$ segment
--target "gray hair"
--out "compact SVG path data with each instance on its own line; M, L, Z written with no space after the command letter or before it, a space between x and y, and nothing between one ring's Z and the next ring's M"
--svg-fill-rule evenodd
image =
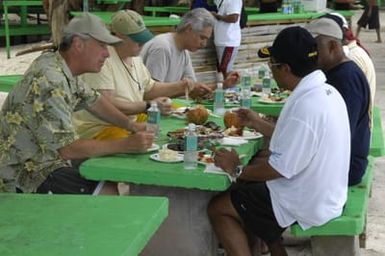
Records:
M210 12L203 8L197 8L188 12L182 17L181 21L177 27L176 28L176 32L179 33L184 31L188 25L192 25L191 26L194 32L202 32L204 28L209 27L214 27L216 20L212 14Z
M92 38L92 37L86 34L76 33L67 33L65 34L64 34L59 45L59 51L64 52L70 49L71 45L72 45L73 39L75 37L79 37L81 40L86 41Z

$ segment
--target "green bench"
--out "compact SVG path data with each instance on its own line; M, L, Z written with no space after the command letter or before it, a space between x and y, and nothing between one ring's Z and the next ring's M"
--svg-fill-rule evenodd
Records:
M10 91L13 87L18 82L22 79L22 75L2 75L4 76L0 76L0 91L5 92L10 92Z
M380 109L378 107L374 107L373 110L373 120L372 135L370 149L370 155L376 157L384 156L385 154L385 150L382 125L381 114L381 113Z
M365 231L366 221L366 216L372 183L374 172L374 157L368 157L369 163L364 177L361 183L348 189L348 198L343 212L341 216L328 222L324 225L304 230L297 224L291 226L291 232L294 236L301 237L311 237L313 256L328 256L332 255L345 256L351 256L358 255L359 251L359 245L358 236Z
M51 33L48 24L33 24L35 25L28 24L27 20L28 8L32 7L39 12L42 12L43 8L42 0L30 0L16 1L4 0L2 2L4 13L4 29L0 29L0 36L5 36L7 58L10 58L10 36L33 35L48 35ZM20 25L10 25L9 23L8 14L13 10L19 10L18 7L21 10L16 12L19 14L21 19ZM11 9L16 6L18 8Z
M168 215L168 199L159 197L111 196L58 195L18 194L2 193L0 197L0 255L5 256L40 255L38 256L65 255L90 256L88 255L134 256L139 254Z

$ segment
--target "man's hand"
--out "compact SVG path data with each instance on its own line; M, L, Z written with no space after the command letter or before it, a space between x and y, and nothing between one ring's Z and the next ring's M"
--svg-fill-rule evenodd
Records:
M195 82L192 90L191 91L191 97L194 98L201 97L203 98L208 95L212 93L212 89L207 85L203 83Z
M261 121L262 121L262 119L259 115L259 114L249 109L245 109L241 108L241 109L235 111L238 115L240 119L242 127L243 126L245 126L249 128L255 129L257 124Z
M223 170L228 173L232 176L234 175L234 171L237 166L240 165L240 160L235 150L233 149L229 151L223 148L220 149L216 151L215 150L215 155L214 159L215 161L215 165L219 167Z
M146 131L147 124L145 123L147 122L137 122L129 120L127 128L127 130L131 131L135 133L135 132Z
M237 84L240 83L240 75L238 71L231 71L227 76L225 80L223 82L223 86L225 89L233 87Z
M166 97L159 97L154 100L157 102L159 110L160 110L162 115L169 115L171 111L171 104L172 102L170 98Z
M126 149L128 153L131 152L145 152L152 146L154 138L154 134L150 132L143 132L143 131L134 134L124 139L126 142Z

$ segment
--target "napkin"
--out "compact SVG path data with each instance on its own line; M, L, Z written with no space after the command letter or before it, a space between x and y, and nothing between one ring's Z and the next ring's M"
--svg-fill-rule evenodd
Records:
M235 180L236 179L224 171L220 168L216 166L214 166L216 165L212 163L210 164L206 164L206 169L205 167L204 173L209 173L223 175L227 175L227 176L231 182L234 182Z

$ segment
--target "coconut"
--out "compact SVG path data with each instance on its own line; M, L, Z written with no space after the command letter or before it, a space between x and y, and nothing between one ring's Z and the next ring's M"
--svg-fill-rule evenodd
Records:
M239 117L236 113L230 111L226 111L224 115L224 123L227 130L226 130L229 136L242 136L243 130L244 127L241 125L241 121Z
M201 125L205 123L207 121L209 113L205 107L201 105L197 105L195 108L191 108L187 113L186 115L188 122L189 123L193 123L197 125Z

